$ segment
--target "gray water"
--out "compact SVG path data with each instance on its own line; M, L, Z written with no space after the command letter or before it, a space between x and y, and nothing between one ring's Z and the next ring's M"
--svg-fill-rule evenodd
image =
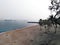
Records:
M32 25L33 24L28 24L27 21L21 21L23 20L15 21L17 20L11 21L12 20L9 21L4 20L0 21L0 32L4 32L12 30L24 28L24 27Z

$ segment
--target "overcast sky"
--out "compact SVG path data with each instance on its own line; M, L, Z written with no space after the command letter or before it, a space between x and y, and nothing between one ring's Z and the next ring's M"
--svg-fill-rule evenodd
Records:
M50 4L49 0L0 0L0 19L8 19L21 20L21 19L26 20L39 20L40 18L44 19L48 17L49 15L48 5Z

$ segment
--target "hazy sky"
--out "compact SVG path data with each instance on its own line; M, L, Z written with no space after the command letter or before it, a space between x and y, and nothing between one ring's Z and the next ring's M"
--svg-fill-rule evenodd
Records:
M19 20L23 19L28 20L39 20L41 18L45 19L46 18L50 15L49 14L48 5L50 4L49 0L0 0L0 19L12 19Z

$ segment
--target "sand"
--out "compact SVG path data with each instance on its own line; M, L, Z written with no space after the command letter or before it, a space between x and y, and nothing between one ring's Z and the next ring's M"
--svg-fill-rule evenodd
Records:
M13 31L3 32L3 33L0 33L0 45L42 45L42 44L47 44L48 43L52 45L55 44L56 42L57 41L57 43L59 45L60 42L59 42L60 40L59 39L60 37L59 37L60 36L59 33L56 33L56 34L54 33L54 28L52 28L51 26L49 30L51 31L47 33L45 33L45 30L47 30L47 29L45 29L44 27L40 27L41 26L35 25L35 26L26 27L21 29L17 29L17 30L12 30ZM53 31L52 30L53 30ZM57 40L58 39L58 40Z

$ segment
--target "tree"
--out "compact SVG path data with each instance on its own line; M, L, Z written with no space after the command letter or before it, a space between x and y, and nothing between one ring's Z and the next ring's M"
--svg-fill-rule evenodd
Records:
M58 17L59 19L60 15L60 1L56 0L51 0L51 6L49 6L49 8L52 12L51 15L54 15L54 18L57 18ZM54 14L52 14L54 10L55 14L56 12L55 16Z
M59 24L60 26L60 0L51 0L51 6L49 6L50 11L53 11L51 13L51 15L49 19L50 21L51 19L52 24L55 24L56 25L55 28L55 33L56 33L57 24ZM52 13L55 12L55 15L53 14ZM54 15L54 16L53 17L53 15Z

